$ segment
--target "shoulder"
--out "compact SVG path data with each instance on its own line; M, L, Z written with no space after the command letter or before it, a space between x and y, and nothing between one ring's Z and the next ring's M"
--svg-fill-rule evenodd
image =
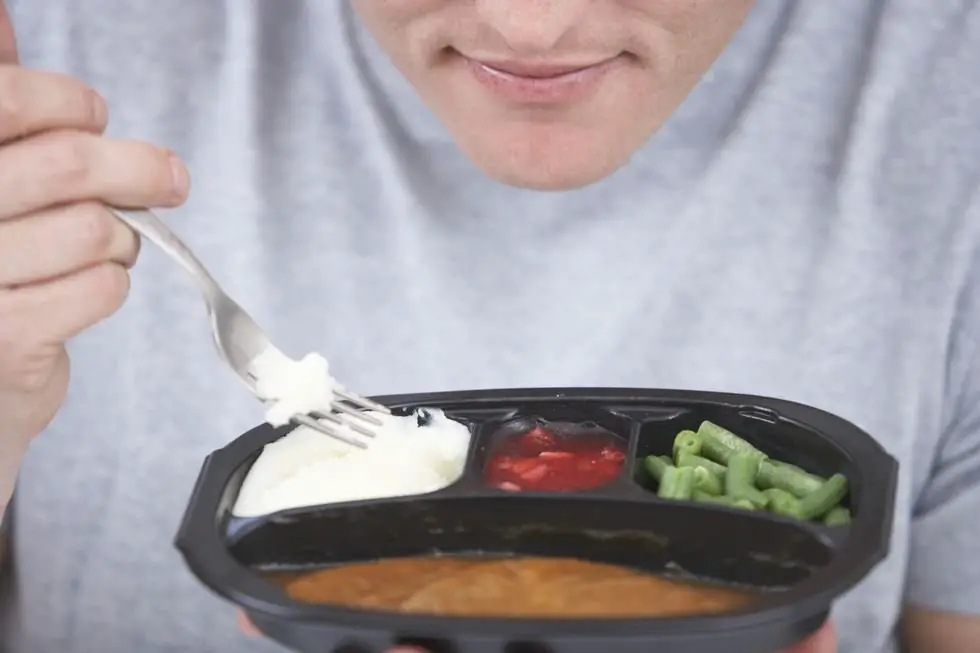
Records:
M878 163L885 189L903 202L911 202L923 212L965 217L969 206L977 201L976 190L980 181L980 3L976 0L942 0L926 3L915 0L891 0L881 18L875 46L868 62L871 84L861 109L868 115L877 118L880 142Z
M931 315L949 316L958 326L949 333L980 334L980 277L978 273L980 241L980 0L938 0L926 3L915 0L886 0L868 37L863 84L856 89L851 132L847 138L846 171L850 201L860 208L855 219L869 222L868 214L875 215L874 234L879 243L889 246L900 264L895 273L902 276L917 301L909 304Z

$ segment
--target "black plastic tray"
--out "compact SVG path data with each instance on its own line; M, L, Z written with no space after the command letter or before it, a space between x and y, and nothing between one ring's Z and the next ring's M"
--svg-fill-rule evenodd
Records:
M378 653L397 643L421 644L434 653L593 653L601 649L621 653L775 653L815 632L826 619L833 601L859 581L888 554L898 463L869 435L843 419L811 407L775 399L741 395L645 389L525 389L392 396L374 398L397 412L433 406L472 426L473 437L464 476L448 488L422 496L354 502L288 510L258 518L237 518L229 514L244 476L264 446L290 430L261 425L207 457L175 542L191 570L209 589L239 605L268 637L303 653ZM764 589L759 600L741 611L718 615L663 619L479 619L391 613L295 602L256 571L270 567L305 568L388 557L478 551L497 553L570 556ZM849 526L832 528L758 513L660 499L644 485L640 461L649 453L669 453L675 433L707 419L730 429L774 456L825 476L840 471L848 477L853 521ZM519 418L597 424L627 439L629 452L621 478L601 488L573 493L508 492L487 486L482 476L490 440L502 425Z

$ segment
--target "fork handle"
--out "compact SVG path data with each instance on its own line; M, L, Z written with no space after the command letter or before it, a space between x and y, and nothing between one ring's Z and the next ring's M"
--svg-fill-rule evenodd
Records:
M127 209L111 208L112 212L121 220L137 232L155 244L169 256L189 272L207 296L212 297L220 292L219 286L214 278L197 257L175 233L157 216L148 209Z

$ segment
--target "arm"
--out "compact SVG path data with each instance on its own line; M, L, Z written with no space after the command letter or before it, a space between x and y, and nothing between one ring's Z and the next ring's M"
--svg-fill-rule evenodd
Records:
M904 653L980 653L980 251L974 251L972 265L960 293L952 348L947 353L947 379L942 438L935 451L928 480L916 497L912 521L905 604L899 630ZM916 127L938 122L959 125L958 133L965 146L961 149L942 147L931 160L926 154L926 142L935 147L939 144L922 137L917 161L967 175L963 234L969 239L980 223L980 173L977 156L980 120L974 91L980 80L980 2L961 3L955 21L939 32L931 62L909 94L910 102L922 109Z
M980 650L980 252L974 256L972 273L962 289L958 324L948 354L948 377L942 434L935 450L928 478L916 497L912 517L905 605L899 631L905 653L975 653ZM980 218L979 201L974 215Z
M980 650L980 506L980 348L970 334L954 347L951 362L952 369L967 368L960 377L962 382L955 408L951 408L951 424L940 443L929 480L918 498L913 516L905 606L900 628L904 653L975 653ZM973 294L980 286L973 286Z

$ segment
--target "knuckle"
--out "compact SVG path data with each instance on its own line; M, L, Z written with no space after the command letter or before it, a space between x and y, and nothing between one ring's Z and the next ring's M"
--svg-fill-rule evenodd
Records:
M4 131L16 133L23 122L23 112L24 100L20 72L15 66L0 66L0 127L4 128Z
M27 354L10 370L4 372L4 387L28 395L39 393L47 387L51 377L51 365L48 359L39 355L33 355Z
M91 177L91 141L81 134L72 132L51 133L46 140L41 163L52 178L52 182L74 189L83 188Z
M21 327L21 320L17 319L21 308L15 300L15 292L8 290L0 290L0 352L16 350L19 346Z
M76 205L73 210L72 224L77 245L88 260L100 260L108 255L115 239L116 221L101 204L93 202L86 202Z
M50 367L25 328L25 320L17 319L17 313L21 308L9 293L0 296L0 385L3 389L28 394L40 391L45 387L50 375Z

